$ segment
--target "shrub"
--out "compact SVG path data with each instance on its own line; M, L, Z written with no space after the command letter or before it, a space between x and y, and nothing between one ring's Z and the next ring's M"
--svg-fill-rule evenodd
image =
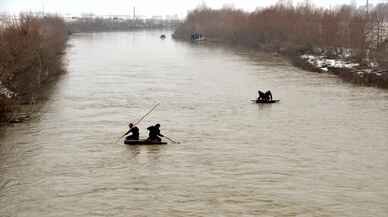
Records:
M0 81L7 87L18 94L20 100L27 101L33 97L34 92L40 88L42 84L55 75L63 71L62 56L65 48L66 38L65 26L63 19L55 16L48 16L43 18L22 14L18 19L14 18L8 20L4 26L0 30Z

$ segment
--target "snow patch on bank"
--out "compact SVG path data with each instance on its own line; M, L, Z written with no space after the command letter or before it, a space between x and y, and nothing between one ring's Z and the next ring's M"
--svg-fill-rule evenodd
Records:
M10 90L2 84L1 80L0 82L0 96L5 96L5 97L10 99L11 98L15 96L16 94L12 91Z
M310 55L304 54L306 55L301 55L302 60L303 59L313 66L320 69L321 71L325 72L329 71L329 68L335 68L339 69L341 68L352 69L359 66L361 64L348 61L347 61L340 59L330 59L324 56L320 56Z
M299 57L308 63L308 64L322 72L330 72L330 70L341 69L345 69L350 73L355 72L359 78L369 77L373 76L374 77L383 77L386 75L386 71L382 72L377 71L378 64L374 62L369 62L369 68L360 67L360 64L351 61L350 58L343 58L346 57L351 57L350 52L343 52L338 59L329 58L323 55L318 55L304 54Z
M378 76L378 77L383 76L383 72L377 72L370 69L369 70L357 71L358 76L362 78L367 75L371 75Z

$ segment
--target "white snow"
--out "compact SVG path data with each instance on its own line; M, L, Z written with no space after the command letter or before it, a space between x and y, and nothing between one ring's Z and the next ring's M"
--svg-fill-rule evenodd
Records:
M307 62L316 67L321 69L323 71L327 72L329 67L334 68L345 68L350 69L360 65L358 63L354 63L349 61L347 61L340 59L330 59L324 56L306 55L301 55L301 58L307 60ZM350 52L346 52L345 56L349 55Z
M16 94L4 86L0 80L0 96L4 96L8 98L11 98L16 95Z
M382 76L384 74L376 72L375 75L380 76Z
M362 77L367 74L369 74L377 76L383 76L383 73L370 70L364 70L362 71L357 71L357 74L361 77Z

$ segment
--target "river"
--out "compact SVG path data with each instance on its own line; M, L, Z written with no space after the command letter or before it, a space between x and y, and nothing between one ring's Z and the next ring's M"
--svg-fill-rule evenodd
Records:
M388 91L345 83L331 75L307 72L291 66L284 58L240 48L231 48L213 44L180 42L172 39L169 34L166 40L159 40L160 30L116 33L77 34L71 36L66 58L68 72L48 92L47 100L40 106L35 118L26 123L0 129L0 217L12 217L145 216L199 216L234 217L238 216L293 217L386 217L388 213ZM116 140L127 130L128 121L136 121L157 103L161 104L139 124L141 137L146 137L148 125L160 123L162 133L180 142L161 146L126 146ZM258 105L250 102L256 95L258 89L271 91L279 103L268 105Z

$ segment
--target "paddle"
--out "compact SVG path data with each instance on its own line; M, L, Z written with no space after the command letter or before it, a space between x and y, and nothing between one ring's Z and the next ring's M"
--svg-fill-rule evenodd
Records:
M170 141L175 143L176 144L180 144L180 142L175 141L172 139L164 135L164 138L168 139Z
M149 111L144 115L135 123L132 125L134 126L138 125L143 119L144 121L144 118L150 114L154 109L155 111L155 108L159 105L161 104L159 103L157 103L157 104L153 106L150 110L151 111ZM123 135L119 138L118 139L115 143L119 142L126 134Z

